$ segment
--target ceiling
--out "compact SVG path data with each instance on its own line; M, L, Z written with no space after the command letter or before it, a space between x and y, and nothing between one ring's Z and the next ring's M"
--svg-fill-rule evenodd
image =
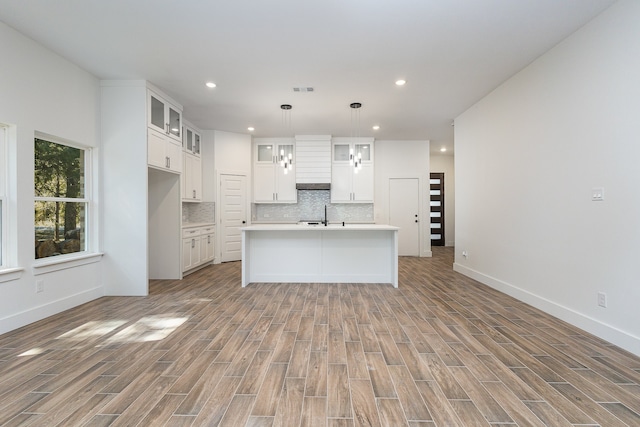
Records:
M147 79L183 105L185 117L199 128L248 133L247 127L254 126L254 136L287 136L294 134L330 134L336 136L372 136L378 139L431 139L432 152L446 146L453 153L453 119L506 80L611 5L615 0L236 0L229 1L181 0L0 0L0 20L103 79ZM288 126L279 107L283 102L293 105ZM348 104L361 101L358 123ZM314 87L313 92L294 93L293 87ZM217 83L213 90L204 86L208 80ZM402 87L394 85L399 78L408 82Z

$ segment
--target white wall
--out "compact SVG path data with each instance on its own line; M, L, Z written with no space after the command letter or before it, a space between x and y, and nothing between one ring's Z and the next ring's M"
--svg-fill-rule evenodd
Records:
M389 178L420 178L420 192L423 196L421 202L421 240L420 256L431 256L430 229L428 225L429 217L429 199L428 195L429 165L429 150L430 144L427 140L417 141L394 141L376 140L374 147L374 218L376 223L389 224Z
M430 173L444 173L444 188L445 202L444 209L445 213L444 217L445 223L445 246L454 246L455 242L455 179L454 156L450 155L432 154L430 160Z
M211 130L209 131L201 131L201 150L202 172L202 183L203 187L202 192L202 202L216 202L215 179L215 150L214 143L215 131Z
M0 22L0 51L3 55L0 76L0 122L14 126L16 139L13 143L11 155L16 159L16 167L13 171L11 200L15 203L13 222L10 227L15 233L15 267L25 268L20 278L0 284L0 334L96 298L103 294L100 263L94 263L39 275L38 280L44 280L44 292L35 294L35 278L32 268L34 264L34 180L33 175L34 135L36 131L52 135L96 149L94 154L99 155L99 86L97 78L27 38ZM99 203L100 195L96 192L94 196Z
M215 152L214 158L216 171L234 171L246 173L250 176L252 168L251 139L250 135L219 131L206 131L205 133L209 140L212 133L214 142Z
M101 182L103 193L103 233L102 246L105 254L103 263L105 294L115 296L144 296L148 294L148 213L147 209L148 191L146 108L147 104L147 82L141 81L101 81L102 144L103 150L102 157L103 171Z
M615 4L594 20L502 85L455 120L456 238L456 260L455 269L527 302L639 355L640 351L640 272L638 265L640 250L640 168L638 164L640 157L640 83L640 2L624 1ZM605 201L591 202L592 187L605 187ZM606 292L608 308L598 307L596 293ZM469 251L467 260L460 255L463 250Z

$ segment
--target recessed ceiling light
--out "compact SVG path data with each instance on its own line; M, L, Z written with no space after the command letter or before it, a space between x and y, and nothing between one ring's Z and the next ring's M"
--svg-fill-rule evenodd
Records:
M252 132L256 129L253 127L248 127L247 130L251 132Z
M375 125L371 128L374 130L379 130L380 128L380 126L379 125Z
M402 86L406 84L406 80L400 79L396 81L395 84L399 86Z
M446 147L443 147L439 150L442 152L446 152L447 151Z
M212 82L207 82L206 85L208 88L215 88L216 86L216 84Z

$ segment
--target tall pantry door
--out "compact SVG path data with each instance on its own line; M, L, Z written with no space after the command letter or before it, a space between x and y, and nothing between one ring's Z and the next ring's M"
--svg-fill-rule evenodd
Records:
M247 212L247 197L246 176L221 174L220 176L221 206L220 224L221 236L221 262L241 260L241 233L240 228L246 226Z

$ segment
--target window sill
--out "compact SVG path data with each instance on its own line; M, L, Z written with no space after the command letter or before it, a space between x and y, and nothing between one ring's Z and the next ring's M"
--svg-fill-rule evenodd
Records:
M94 263L99 261L104 253L90 253L86 254L69 256L69 257L63 255L54 257L55 259L38 260L33 266L33 274L34 276L80 266Z
M0 269L0 283L6 282L19 279L21 277L22 273L25 270L22 268L2 268L4 269Z

